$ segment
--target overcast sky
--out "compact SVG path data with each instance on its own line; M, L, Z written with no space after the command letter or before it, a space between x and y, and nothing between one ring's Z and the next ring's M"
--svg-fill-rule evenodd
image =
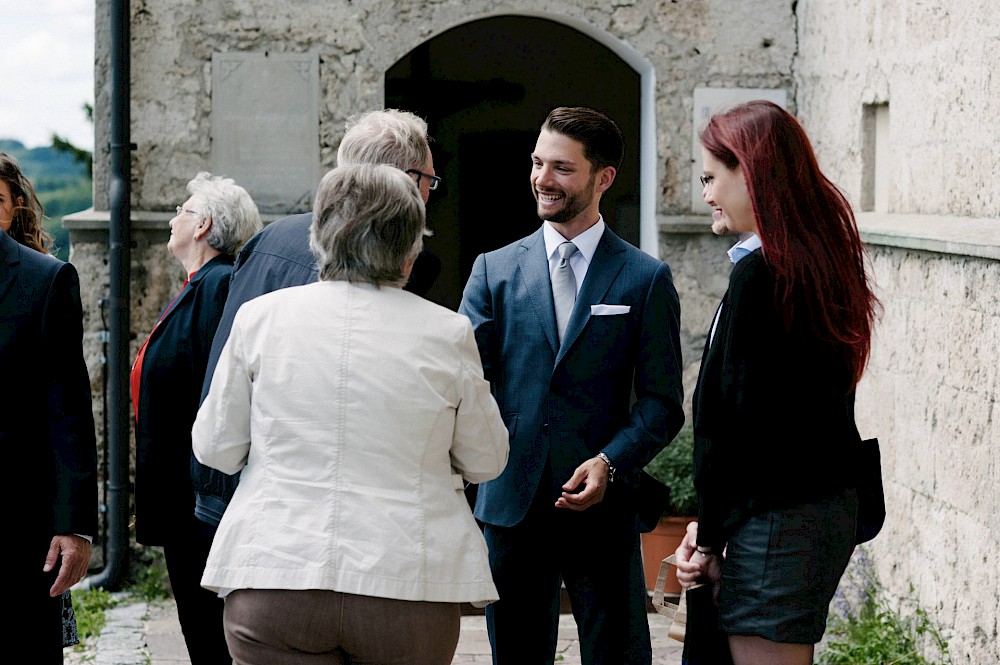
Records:
M0 14L3 25L3 56L0 60L0 138L15 138L30 148L51 144L51 134L56 133L82 148L93 149L93 128L82 109L83 103L94 104L94 0L0 0Z

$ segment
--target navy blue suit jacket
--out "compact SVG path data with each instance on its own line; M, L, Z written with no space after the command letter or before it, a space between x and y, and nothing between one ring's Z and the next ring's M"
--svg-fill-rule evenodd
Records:
M640 470L672 439L684 422L679 335L679 303L668 266L620 239L609 228L604 231L578 295L561 347L558 341L548 264L542 230L503 248L477 257L459 311L472 320L486 375L510 433L510 458L501 477L478 486L475 514L480 521L501 527L519 524L538 492L548 492L553 503L578 465L604 451L618 470L603 500L620 511L635 516L645 507L657 518L665 498L652 507L641 495ZM592 304L628 305L627 314L592 316ZM545 465L551 467L551 485L542 486Z
M0 230L0 368L3 378L4 394L0 400L0 446L6 468L11 471L3 484L6 499L8 532L23 544L8 548L12 576L18 578L40 576L46 550L53 535L62 534L97 535L97 493L96 446L89 377L82 350L83 332L79 280L74 266L22 246Z
M235 315L242 304L252 299L279 289L302 285L318 281L318 272L314 258L309 248L309 231L312 220L312 213L304 213L286 217L271 223L252 237L241 249L234 265L229 292L212 345L202 388L201 401L207 396L214 370L231 331Z

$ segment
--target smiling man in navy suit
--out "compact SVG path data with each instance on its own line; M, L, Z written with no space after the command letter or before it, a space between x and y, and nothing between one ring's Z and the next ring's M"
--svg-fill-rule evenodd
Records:
M651 653L638 531L651 528L639 513L659 514L663 499L648 496L648 477L640 481L643 466L672 439L683 423L678 299L668 266L620 239L606 226L598 206L603 193L612 185L624 152L622 133L612 120L592 109L560 107L547 116L531 156L531 186L543 224L537 232L506 247L477 257L459 309L473 322L485 372L510 432L510 462L501 477L478 486L475 515L483 523L500 600L486 609L494 663L519 665L554 662L561 581L565 584L579 629L583 663L651 663Z

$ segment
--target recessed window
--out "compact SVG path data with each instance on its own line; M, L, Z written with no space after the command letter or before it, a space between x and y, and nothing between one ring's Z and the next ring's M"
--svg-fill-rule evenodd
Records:
M867 212L889 212L888 196L890 168L889 135L889 103L864 104L862 124L862 157L863 161L862 176L861 210Z

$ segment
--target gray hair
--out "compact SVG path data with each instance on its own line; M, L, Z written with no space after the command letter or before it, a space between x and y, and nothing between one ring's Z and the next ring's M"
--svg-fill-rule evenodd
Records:
M202 215L213 220L206 239L209 246L228 256L235 256L246 242L263 227L258 209L248 192L231 179L213 175L207 172L200 172L187 185L187 192L197 200Z
M427 122L412 113L395 109L386 109L366 113L348 120L347 130L338 150L337 165L364 164L389 164L401 170L422 169L430 154L427 133Z
M388 165L357 164L337 167L326 174L320 182L314 205L314 216L310 231L310 248L317 261L321 279L403 286L407 280L402 271L405 264L414 260L422 248L422 239L425 233L425 208L414 180L399 169Z

